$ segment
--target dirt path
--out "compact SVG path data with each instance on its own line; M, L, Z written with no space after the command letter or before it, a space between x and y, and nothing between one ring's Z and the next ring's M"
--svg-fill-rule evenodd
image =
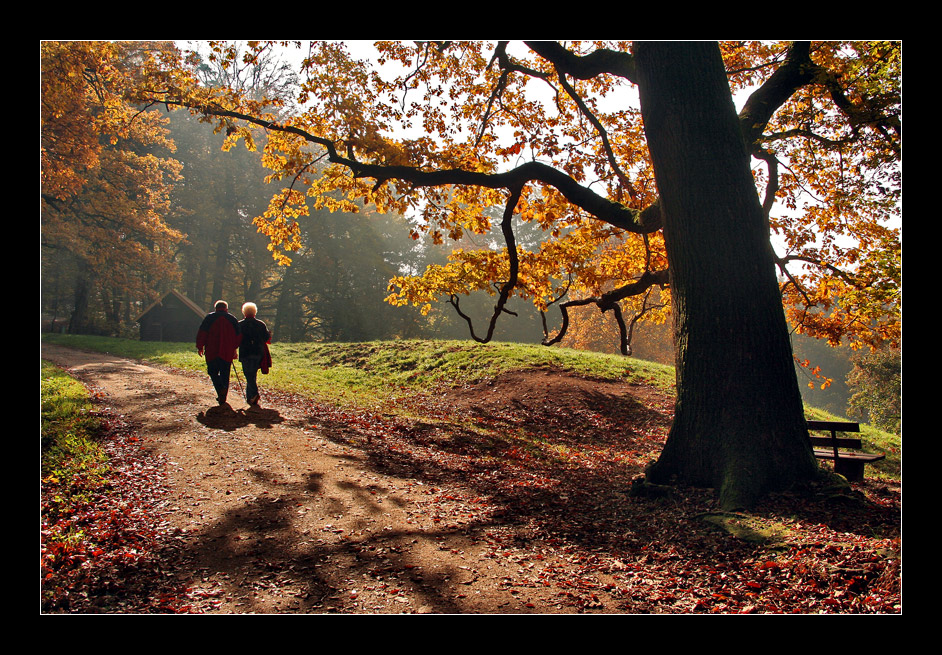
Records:
M140 502L133 534L150 533L152 515L156 545L130 575L109 568L67 612L187 611L205 613L615 613L758 612L898 613L900 605L900 484L873 479L857 484L851 497L815 492L773 495L747 516L734 517L738 530L719 529L708 519L716 509L711 491L676 487L662 497L632 496L631 485L663 445L673 411L673 399L644 384L593 379L554 369L514 371L476 385L406 399L422 420L345 410L264 389L262 408L247 408L231 389L231 407L217 406L207 375L166 370L114 357L44 345L42 356L58 363L100 392L119 428L109 444L121 444L137 486L117 499L123 502L152 477L153 502ZM154 454L139 464L139 446Z
M198 611L217 613L345 612L350 613L538 613L575 611L561 603L558 594L538 582L535 561L543 568L549 564L520 550L498 549L507 539L476 522L472 531L468 520L482 511L464 490L430 485L418 479L382 472L363 451L328 438L306 412L269 400L259 408L246 408L235 387L230 394L231 407L216 405L208 377L176 373L107 355L44 345L42 355L105 392L110 407L133 423L144 447L165 458L172 501L168 519L180 531L182 548L174 575L189 588Z

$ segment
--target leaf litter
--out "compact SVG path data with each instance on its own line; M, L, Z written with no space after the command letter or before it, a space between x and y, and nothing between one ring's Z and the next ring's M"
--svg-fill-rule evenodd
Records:
M553 369L513 371L491 380L421 396L404 394L382 413L343 409L291 394L265 391L262 409L213 408L208 383L200 376L44 346L44 354L100 388L101 413L110 417L109 446L114 463L110 488L69 522L81 522L87 542L47 548L60 525L43 525L43 611L78 613L535 613L638 614L659 613L900 613L900 485L879 479L856 484L852 496L830 497L812 492L775 495L747 515L720 514L709 490L675 488L659 498L633 496L632 485L664 444L674 400L643 385L597 380Z

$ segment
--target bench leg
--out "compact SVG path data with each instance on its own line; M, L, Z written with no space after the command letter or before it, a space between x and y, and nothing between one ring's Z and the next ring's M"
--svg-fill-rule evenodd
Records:
M835 472L841 474L850 481L857 482L863 481L864 477L864 462L860 461L838 458L834 463L834 468Z

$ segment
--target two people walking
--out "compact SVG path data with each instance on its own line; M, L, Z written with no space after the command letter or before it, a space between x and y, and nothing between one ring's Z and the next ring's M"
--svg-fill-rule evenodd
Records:
M257 382L257 375L260 369L266 375L272 364L268 344L272 335L264 323L257 319L257 306L249 301L241 307L244 318L240 321L228 311L228 304L220 299L215 305L215 311L205 317L197 333L196 344L198 353L206 359L208 372L217 395L217 403L224 404L227 400L231 367L237 351L246 381L245 398L248 405L258 405L260 398Z

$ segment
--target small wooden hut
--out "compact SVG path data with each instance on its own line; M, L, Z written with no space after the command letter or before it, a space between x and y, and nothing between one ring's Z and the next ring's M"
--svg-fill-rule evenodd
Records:
M199 306L182 294L172 290L145 310L137 320L140 326L140 340L145 341L165 341L184 342L195 341L197 332L202 321L207 312L202 310Z

